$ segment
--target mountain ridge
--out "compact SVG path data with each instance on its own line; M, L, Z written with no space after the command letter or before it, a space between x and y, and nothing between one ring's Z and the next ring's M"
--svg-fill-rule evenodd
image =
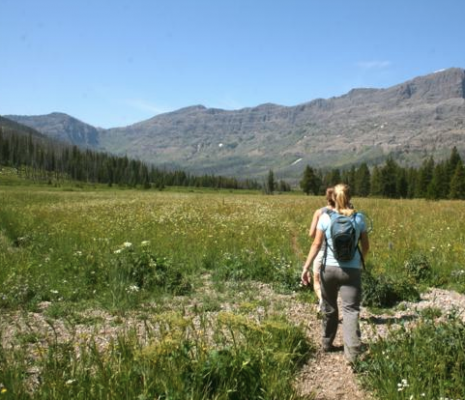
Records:
M387 88L356 88L343 95L326 99L316 99L294 106L286 106L270 103L233 110L225 110L196 105L161 114L125 127L106 129L95 128L76 119L59 119L57 115L51 114L40 121L25 116L20 122L33 127L45 134L58 136L75 144L138 158L155 164L188 169L194 172L256 177L261 176L271 169L284 178L297 178L306 163L318 167L342 167L361 162L377 163L391 153L405 163L418 164L427 152L441 158L455 145L461 151L465 151L465 69L451 68L415 78Z

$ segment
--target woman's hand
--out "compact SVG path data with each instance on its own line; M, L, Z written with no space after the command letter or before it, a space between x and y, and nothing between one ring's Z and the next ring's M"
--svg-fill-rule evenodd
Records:
M301 276L301 281L304 286L309 285L311 281L310 268L317 254L321 247L323 240L323 231L317 229L315 238L310 248L309 255L308 253L307 259L304 264Z
M309 271L309 269L304 266L303 269L301 276L301 281L302 285L306 286L310 284L311 278Z

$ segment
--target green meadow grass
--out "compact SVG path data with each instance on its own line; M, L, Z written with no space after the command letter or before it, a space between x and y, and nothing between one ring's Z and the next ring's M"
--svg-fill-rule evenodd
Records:
M225 399L256 398L271 399L298 398L292 385L293 377L304 359L312 354L315 345L305 339L302 329L283 320L246 321L239 315L218 316L223 304L235 301L235 285L258 281L271 284L277 292L286 293L298 290L300 271L310 245L308 230L314 210L324 205L324 198L289 195L264 196L259 194L224 191L138 191L106 188L9 185L0 189L0 309L3 314L38 312L44 315L52 328L57 321L66 321L71 333L77 324L99 322L78 313L100 309L124 321L130 315L165 316L177 308L183 315L165 331L152 320L153 329L142 339L129 329L115 336L104 351L92 342L76 345L72 336L64 341L45 339L32 328L18 341L36 347L37 357L29 357L21 346L3 346L0 355L0 383L5 389L4 398L161 398ZM353 199L355 207L366 214L372 222L370 237L371 248L367 267L372 275L396 283L407 282L419 290L432 286L448 287L465 292L465 235L461 225L465 215L465 203L448 201ZM193 318L201 319L210 314L208 335L196 336ZM241 304L244 312L263 306L255 303L252 285L248 301ZM425 278L414 274L426 263L431 271ZM23 371L35 370L42 379L26 379ZM185 316L182 310L194 303L194 315ZM168 336L169 344L165 353L158 354ZM181 371L171 379L167 371ZM6 336L6 327L2 324L2 336ZM166 371L159 378L155 371ZM309 301L304 294L299 301Z

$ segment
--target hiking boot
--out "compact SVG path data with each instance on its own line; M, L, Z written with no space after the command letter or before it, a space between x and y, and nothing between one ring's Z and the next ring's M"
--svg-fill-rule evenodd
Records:
M342 351L343 347L341 346L335 346L331 344L332 345L323 346L323 352L328 353L333 352Z
M349 365L354 365L360 355L360 346L352 347L346 347L348 346L344 347L344 354L346 361Z

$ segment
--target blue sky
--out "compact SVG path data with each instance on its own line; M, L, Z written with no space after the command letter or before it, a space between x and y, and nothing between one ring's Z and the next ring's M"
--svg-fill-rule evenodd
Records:
M0 114L38 115L56 111L64 112L93 125L106 128L127 125L150 118L157 114L196 104L225 109L251 107L268 102L291 106L316 99L341 95L356 87L388 87L412 78L450 67L465 68L464 31L465 0L227 0L0 0Z

